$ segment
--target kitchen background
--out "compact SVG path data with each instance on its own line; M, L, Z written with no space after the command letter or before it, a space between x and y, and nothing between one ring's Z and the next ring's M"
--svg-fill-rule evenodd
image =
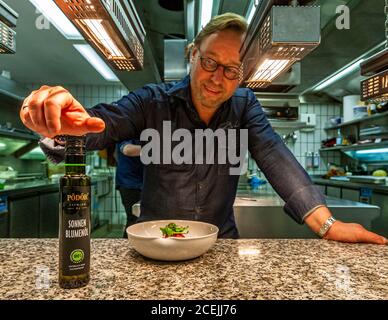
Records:
M0 236L22 237L33 236L42 237L55 235L55 218L45 216L42 212L52 212L57 204L57 192L54 186L64 167L49 164L36 146L36 138L26 131L19 119L18 112L23 97L43 84L65 86L84 107L90 107L100 102L111 102L146 83L177 80L187 73L186 62L183 57L183 49L200 25L200 21L190 21L189 12L195 12L194 17L198 17L200 9L208 3L212 3L211 15L231 11L250 17L250 12L259 12L266 4L291 5L294 1L166 1L147 0L130 2L136 9L147 35L144 44L144 70L132 72L114 71L113 80L105 78L90 65L91 58L85 59L73 45L84 44L84 40L68 40L57 30L57 26L44 20L42 3L48 1L2 0L19 14L17 25L14 29L17 33L17 48L14 54L0 54L0 164L2 181L0 195ZM374 220L371 226L374 231L388 234L388 186L363 180L355 182L327 178L345 178L351 174L369 177L377 170L388 170L388 153L385 146L387 115L385 104L361 102L360 82L368 77L360 75L359 63L384 50L385 40L384 25L386 17L384 13L384 0L354 1L298 1L299 5L320 5L320 44L309 54L264 89L254 88L255 93L260 101L265 101L265 93L274 94L273 102L263 103L274 128L315 182L328 195L341 199L372 204L380 207L380 217ZM94 237L121 237L126 218L119 195L114 186L115 168L108 166L104 153L94 152L88 155L89 169L95 180L93 209L94 213ZM351 29L336 29L337 8L344 5L350 10ZM241 177L241 189L251 187L252 178L265 179L251 159L248 174ZM361 137L359 129L381 128L380 134ZM348 109L343 100L350 96L354 96L352 108L356 108L349 118ZM373 150L370 156L381 155L378 161L365 157L365 153L356 153L359 146L363 150ZM359 143L354 150L346 149L352 144L363 140L370 144L366 149ZM23 144L11 150L7 147L23 136ZM25 209L37 208L35 217L25 215ZM268 185L254 187L259 191L268 192ZM270 112L279 111L279 107L283 110L291 110L277 115ZM251 25L258 19L256 14L252 20ZM350 125L341 126L344 121Z

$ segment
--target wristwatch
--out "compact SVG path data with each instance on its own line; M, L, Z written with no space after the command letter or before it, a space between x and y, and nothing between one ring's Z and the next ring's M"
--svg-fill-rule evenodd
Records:
M319 231L318 234L322 239L328 231L332 225L336 220L333 216L330 216L322 226Z

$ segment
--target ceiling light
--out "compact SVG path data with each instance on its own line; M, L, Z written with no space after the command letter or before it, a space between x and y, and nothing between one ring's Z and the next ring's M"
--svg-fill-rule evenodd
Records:
M102 24L103 20L99 19L85 19L81 21L87 26L96 37L101 44L107 49L110 54L109 58L110 57L118 57L125 58L123 54L117 47L111 37L110 37Z
M362 150L358 150L357 149L356 154L369 154L382 153L386 153L388 152L388 148L383 148L381 149L372 149Z
M54 25L56 29L64 35L66 39L73 40L82 40L83 38L81 34L77 30L74 26L58 7L52 0L29 0L38 10L40 12L50 21L50 23Z
M262 64L258 66L256 71L254 75L248 80L251 81L258 82L256 81L266 82L270 83L275 78L290 65L291 61L292 60L282 59L284 60L278 59L265 59Z
M199 26L200 26L199 31L206 26L207 23L211 20L213 5L213 0L201 0L201 15L200 22Z
M274 6L269 9L267 16L263 14L264 19L255 19L253 24L250 24L244 44L241 53L243 61L243 79L247 87L254 89L267 87L281 74L288 70L294 63L302 59L319 45L320 41L320 8L316 6L308 7ZM257 2L251 6L256 6L255 10L261 10L260 6L266 6L267 4L263 2Z
M120 0L95 0L79 1L55 0L54 1L66 16L81 33L91 46L109 63L112 68L123 71L141 70L143 68L144 52L143 46L145 38L145 31L137 14L134 6L131 0L124 1Z
M319 91L330 85L335 82L344 77L352 73L358 69L359 69L360 65L364 60L365 59L361 59L347 66L342 69L337 73L333 75L332 75L324 80L314 88L314 91Z
M84 57L107 81L119 81L119 80L113 72L100 57L93 49L92 47L86 44L76 44L74 45L73 45Z
M251 0L250 6L249 7L247 11L249 13L246 15L247 23L250 24L256 11L256 9L259 5L261 1L262 0Z
M321 90L353 72L359 68L361 68L363 63L367 60L370 55L375 53L383 47L385 46L386 41L383 41L374 47L357 58L340 70L334 73L323 80L317 84L301 93L302 95L311 90L316 91L314 92Z

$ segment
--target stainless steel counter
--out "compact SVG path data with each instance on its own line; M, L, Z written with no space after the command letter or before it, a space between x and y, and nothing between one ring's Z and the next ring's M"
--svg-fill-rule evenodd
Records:
M283 211L284 202L273 190L269 185L253 190L247 184L240 184L234 206L234 211L237 225L242 238L265 238L272 239L276 238L295 239L299 238L308 239L317 237L309 228L307 225L299 225ZM377 206L336 198L326 197L328 207L335 217L341 221L359 223L369 230L372 230L372 221L380 217L380 208Z
M0 195L10 195L15 196L28 193L33 193L38 191L41 192L53 192L59 190L59 184L58 180L46 179L39 180L35 180L16 183L6 185L5 188L0 190ZM95 183L109 179L113 179L113 176L92 176L92 183Z
M46 238L57 237L58 229L58 222L59 184L58 180L37 180L35 181L28 181L6 185L6 189L0 190L0 238L5 238L9 237L18 238L32 238L39 237ZM96 176L92 176L92 185L91 187L93 196L92 209L92 228L96 227L102 220L105 220L105 203L107 196L112 190L112 175L100 175ZM102 204L99 210L100 201Z
M241 238L272 239L316 239L317 237L309 228L307 225L300 225L297 223L283 211L284 202L268 185L258 189L252 189L246 184L240 183L234 205L234 213L237 225ZM337 198L327 197L327 205L335 217L341 221L359 223L371 231L372 221L380 217L380 208L376 206ZM133 205L133 212L137 217L140 213L140 203Z
M312 181L316 184L321 185L327 185L340 187L359 190L359 189L363 188L367 188L371 189L375 192L384 194L388 194L388 185L366 184L359 183L346 181L342 181L326 179L320 178L322 177L311 176Z

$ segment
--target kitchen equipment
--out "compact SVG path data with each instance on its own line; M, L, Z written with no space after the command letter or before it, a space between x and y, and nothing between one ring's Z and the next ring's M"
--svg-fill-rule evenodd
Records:
M151 259L169 261L178 261L196 258L209 250L215 244L219 230L217 226L204 222L185 220L158 220L145 222L135 224L127 228L126 232L131 245L139 253ZM163 238L160 229L170 223L174 223L180 226L188 226L189 233L183 238L177 238L171 237L167 238Z
M384 177L366 176L350 176L348 177L350 182L366 183L369 184L385 184L386 182L386 178Z
M241 49L241 53L243 61L243 75L242 80L246 83L247 87L254 89L267 88L280 75L288 70L292 65L301 60L318 46L321 40L320 25L320 8L317 6L274 6L275 0L258 2L255 13L249 25L248 31Z
M5 1L0 0L0 54L14 54L16 51L16 32L12 28L16 27L16 25L19 15L4 2Z
M349 177L345 176L333 176L329 178L331 179L329 180L344 181L349 181Z
M16 178L18 174L18 172L16 171L11 167L0 166L0 179L11 180L14 178Z
M367 106L364 106L358 105L353 108L353 113L354 119L358 119L369 116L368 115L368 111Z
M359 106L360 100L360 95L350 95L348 96L344 96L343 99L343 121L346 122L353 120L355 118L354 109Z
M83 36L88 43L96 50L113 69L124 71L143 70L144 56L144 44L146 32L138 15L135 7L132 1L128 1L112 0L108 1L88 0L86 5L83 1L54 0L57 6L74 25Z

